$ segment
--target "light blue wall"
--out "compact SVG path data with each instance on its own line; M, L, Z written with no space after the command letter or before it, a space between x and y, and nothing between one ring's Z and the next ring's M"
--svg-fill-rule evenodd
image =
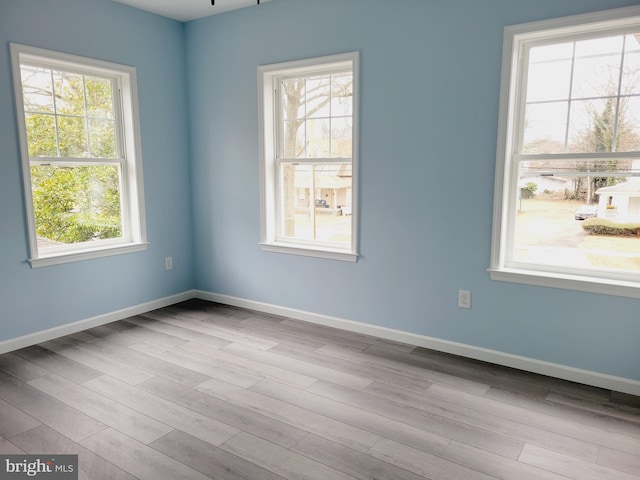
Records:
M494 282L488 276L502 31L505 25L639 3L629 0L279 0L183 25L105 0L0 0L0 341L150 301L193 288L383 326L632 379L640 380L640 300ZM151 244L149 251L33 270L26 264L27 246L8 42L16 42L132 65L138 70L148 231ZM356 50L361 52L361 259L355 264L261 252L259 245L259 219L256 72L257 65ZM467 312L456 307L458 288L473 291L473 308ZM174 271L165 272L163 258L174 256Z
M192 248L189 183L186 78L183 24L104 0L0 0L0 342L9 339L158 299L190 289L193 285ZM35 269L31 269L25 261L28 255L19 152L10 65L9 41L135 66L138 77L148 235L151 246L145 252ZM174 271L165 272L164 256L174 256Z
M192 172L196 287L208 291L402 330L608 374L640 380L640 304L638 300L490 281L486 269L489 265L499 89L503 28L507 25L639 3L631 0L274 0L262 5L186 24ZM361 52L361 199L361 259L355 264L262 252L260 248L256 72L257 65L350 51ZM473 292L473 309L457 309L457 289L467 289Z

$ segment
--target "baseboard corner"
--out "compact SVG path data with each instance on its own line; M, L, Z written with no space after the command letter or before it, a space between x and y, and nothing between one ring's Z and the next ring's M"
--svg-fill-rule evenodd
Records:
M41 343L92 328L128 318L137 315L185 301L196 297L196 290L188 290L183 292L158 299L122 309L93 317L43 330L0 342L0 354L6 353Z

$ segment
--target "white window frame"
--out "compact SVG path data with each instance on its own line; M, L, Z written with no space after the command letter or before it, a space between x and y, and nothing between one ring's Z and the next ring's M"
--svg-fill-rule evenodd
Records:
M554 43L566 39L580 39L609 32L613 34L620 33L640 25L640 6L623 8L506 27L504 32L502 68L494 201L491 265L488 270L493 280L640 298L640 275L619 273L603 274L568 268L553 269L538 265L528 265L509 261L508 251L514 231L515 205L517 196L518 168L514 158L519 152L519 140L522 136L525 103L527 47L548 42ZM603 157L630 158L640 158L640 152L614 154L598 154ZM564 154L565 158L579 157L584 159L585 155ZM521 160L528 156L520 154ZM540 157L529 155L535 159Z
M11 43L13 77L22 165L29 241L29 263L33 268L145 250L148 244L146 230L143 183L136 68L59 52ZM120 193L121 199L122 233L120 238L64 245L54 248L38 249L30 171L30 166L39 162L48 163L48 159L30 158L28 148L21 74L21 63L109 78L114 86L114 115L116 123L116 141L119 154L110 164L119 164L121 179ZM67 159L57 157L50 159L52 163L75 165L91 164L90 158L80 162L73 158Z
M358 206L358 182L359 81L359 52L351 52L341 54L261 66L258 67L259 142L260 156L261 214L261 246L264 251L324 258L353 262L357 261L359 211ZM330 247L317 242L278 238L277 231L278 214L277 207L278 177L277 173L278 125L278 108L279 103L277 91L279 80L290 76L308 76L338 69L346 68L353 72L353 89L352 106L353 110L352 153L351 243L349 247L344 249ZM328 163L323 159L319 159L318 163ZM344 162L344 158L332 160Z

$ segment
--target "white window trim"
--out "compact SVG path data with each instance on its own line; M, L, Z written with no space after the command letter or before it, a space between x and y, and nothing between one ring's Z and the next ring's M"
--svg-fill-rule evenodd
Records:
M352 262L356 262L358 258L358 231L359 217L358 198L359 170L358 166L359 150L359 52L347 53L261 66L258 67L258 107L260 167L261 227L261 244L263 251L315 257ZM334 68L341 65L349 65L353 72L353 99L352 176L351 244L349 250L337 249L314 244L279 241L276 234L276 180L275 176L276 150L275 140L276 119L274 91L276 79L285 75L306 74L311 69L319 70L323 67Z
M11 52L13 77L22 165L29 243L29 256L27 260L33 268L146 250L148 244L147 239L142 169L142 157L136 69L132 67L54 51L11 43ZM50 63L53 68L64 68L106 76L118 78L121 91L120 117L122 121L122 131L120 136L126 165L122 170L123 222L123 237L119 239L105 240L94 243L72 244L53 252L42 252L38 250L30 172L30 165L20 70L21 58L31 58L42 64Z
M612 274L606 277L592 276L581 271L564 268L556 271L537 265L519 265L515 268L507 266L506 253L508 245L509 228L514 228L509 219L515 172L510 158L515 151L520 113L515 106L522 104L517 100L523 96L523 79L517 76L524 43L551 37L559 38L614 29L623 29L640 23L640 6L622 8L505 27L504 32L501 83L494 196L491 261L489 272L492 280L636 298L640 298L640 275Z

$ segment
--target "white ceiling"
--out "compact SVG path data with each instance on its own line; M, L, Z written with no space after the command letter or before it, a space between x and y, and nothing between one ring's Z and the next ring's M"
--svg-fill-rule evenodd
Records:
M215 6L211 6L211 0L113 0L119 3L125 4L183 22L222 13L241 8L257 5L257 0L215 0ZM271 0L260 0L260 4L266 3Z

